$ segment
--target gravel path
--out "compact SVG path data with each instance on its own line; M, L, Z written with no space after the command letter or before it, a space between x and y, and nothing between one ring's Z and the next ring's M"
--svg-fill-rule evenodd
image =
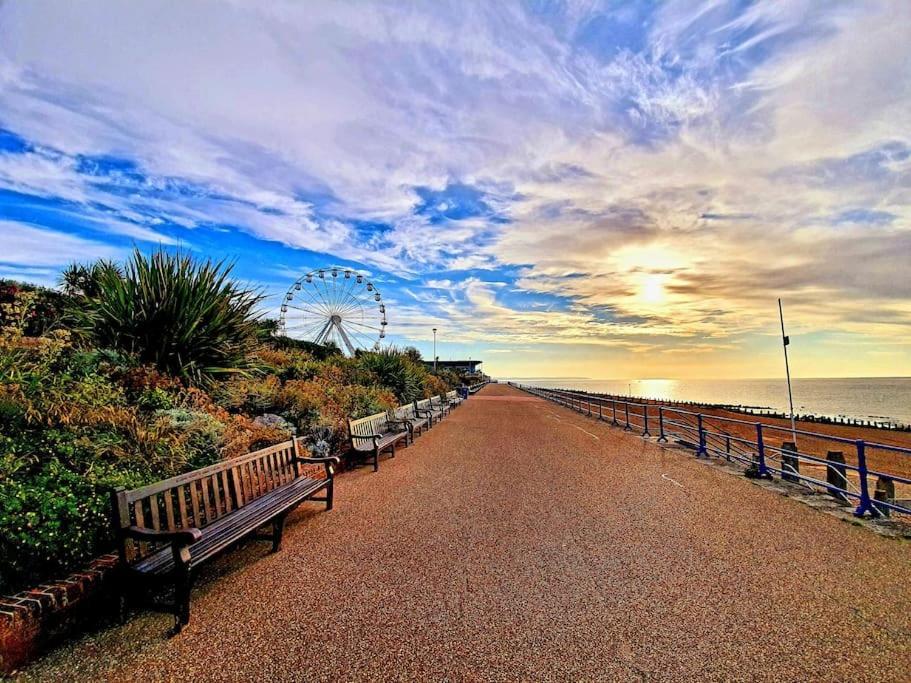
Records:
M885 539L698 462L685 452L668 450L503 386L491 385L374 474L366 467L341 476L337 484L335 511L301 510L289 519L282 553L267 555L268 543L250 543L206 569L193 596L192 624L179 638L165 640L169 617L141 612L125 626L104 630L55 651L24 674L37 680L610 680L908 680L911 669L911 545Z

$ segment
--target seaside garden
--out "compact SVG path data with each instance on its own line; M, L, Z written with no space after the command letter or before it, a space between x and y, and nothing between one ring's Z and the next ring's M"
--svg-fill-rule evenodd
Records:
M263 295L232 280L231 266L161 251L146 256L137 251L125 265L103 261L68 267L57 290L0 280L0 595L65 572L111 548L109 491L118 486L132 488L288 439L291 434L303 436L314 454L343 454L347 420L452 389L460 378L448 372L430 373L415 348L362 352L348 358L331 345L320 346L276 335L276 323L262 316Z

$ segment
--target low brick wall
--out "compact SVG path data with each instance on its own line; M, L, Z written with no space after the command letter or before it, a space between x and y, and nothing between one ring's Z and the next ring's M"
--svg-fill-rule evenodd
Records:
M11 596L0 596L0 675L8 675L25 665L41 652L49 644L70 632L73 626L84 619L92 605L97 605L104 597L106 583L118 561L117 554L108 554L93 560L85 569L74 573L62 580L47 583Z

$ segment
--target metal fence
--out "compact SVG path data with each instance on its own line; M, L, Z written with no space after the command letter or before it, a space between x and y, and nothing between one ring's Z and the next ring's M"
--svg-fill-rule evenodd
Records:
M911 449L872 441L854 439L762 422L745 420L666 405L576 391L511 384L534 395L557 403L612 425L664 443L671 441L691 449L701 458L716 457L743 466L747 477L770 479L777 476L782 480L815 491L823 491L844 504L853 504L855 516L911 515Z

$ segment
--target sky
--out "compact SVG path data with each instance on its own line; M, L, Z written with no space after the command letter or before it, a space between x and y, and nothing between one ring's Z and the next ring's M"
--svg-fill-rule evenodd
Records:
M783 298L795 376L911 376L911 3L898 1L602 2L583 0L507 2L41 2L0 3L0 276L53 286L66 264L165 248L234 262L237 278L268 293L267 314L277 316L284 294L302 273L334 266L365 274L385 301L389 344L417 346L429 359L436 326L439 358L481 358L488 373L502 377L678 378L775 377L783 372L777 297Z

